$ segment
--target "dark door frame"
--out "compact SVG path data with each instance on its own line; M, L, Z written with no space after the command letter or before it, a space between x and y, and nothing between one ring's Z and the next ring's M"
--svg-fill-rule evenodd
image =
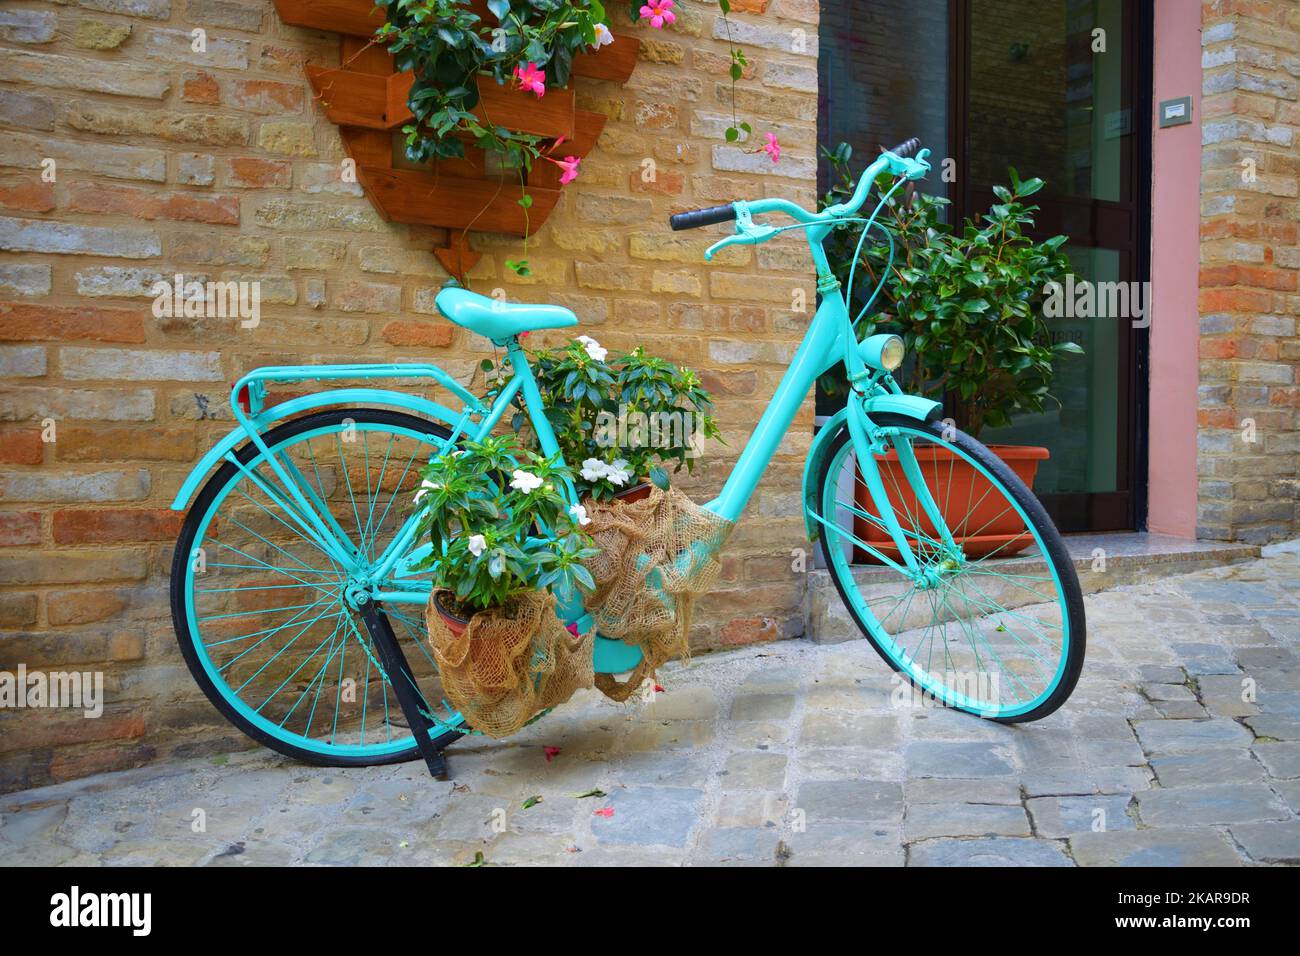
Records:
M1078 246L1111 248L1120 251L1122 278L1142 282L1150 281L1151 187L1151 100L1153 85L1153 0L1124 0L1124 41L1123 80L1130 93L1132 123L1121 202L1060 197L1035 199L1041 207L1037 232L1042 239L1070 228L1072 243ZM1118 367L1120 371L1117 434L1117 490L1113 492L1042 495L1043 503L1063 530L1117 530L1145 528L1147 507L1148 355L1148 331L1126 324L1127 334L1121 336ZM956 163L957 181L949 184L953 223L986 210L993 199L991 188L971 183L968 157L972 0L949 0L949 152Z

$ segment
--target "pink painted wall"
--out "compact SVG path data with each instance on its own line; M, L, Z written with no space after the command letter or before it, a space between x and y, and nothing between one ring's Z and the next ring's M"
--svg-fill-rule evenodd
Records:
M1151 303L1148 531L1187 537L1195 537L1197 500L1197 400L1199 329L1198 297L1201 137L1200 113L1201 69L1200 4L1186 0L1155 0L1153 107L1163 100L1191 95L1193 123L1161 130L1153 108Z

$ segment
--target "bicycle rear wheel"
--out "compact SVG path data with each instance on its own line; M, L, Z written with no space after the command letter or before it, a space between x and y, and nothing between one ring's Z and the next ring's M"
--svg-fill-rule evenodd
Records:
M1085 650L1085 615L1076 572L1057 530L1033 494L1013 472L985 446L964 433L892 414L872 416L888 432L892 450L910 444L926 485L957 544L951 547L929 517L900 467L887 467L885 455L876 456L891 506L919 567L905 573L882 558L902 563L865 489L847 427L833 440L819 475L815 509L828 570L849 614L879 654L918 689L942 704L1002 722L1035 721L1055 711L1070 695L1081 671ZM853 564L865 554L877 564ZM964 484L954 479L964 471L971 479ZM1001 525L999 538L988 533Z
M266 454L250 441L235 455L246 471L227 461L207 481L186 516L174 556L171 583L173 621L182 653L196 682L219 711L246 734L281 753L308 762L341 767L413 760L419 753L379 654L359 613L345 601L345 591L382 553L407 518L422 466L447 443L448 430L429 421L386 409L338 409L324 411L278 425L264 436L265 444L320 513L356 551L355 568L344 567L304 533L281 503L289 499ZM422 607L407 604L384 607L421 697L421 709L437 722L431 736L440 747L460 736L462 718L444 702L436 667L426 646Z

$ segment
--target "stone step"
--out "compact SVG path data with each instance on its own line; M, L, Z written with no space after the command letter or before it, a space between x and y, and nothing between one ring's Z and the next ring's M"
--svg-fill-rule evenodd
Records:
M1162 534L1126 533L1070 535L1064 538L1085 595L1119 586L1141 584L1166 577L1256 559L1262 553L1258 545L1196 541ZM805 637L817 643L836 643L863 638L861 632L848 615L828 571L821 567L810 572L805 618ZM889 568L863 565L855 568L854 575L859 586L883 594L902 585L898 573ZM1035 549L997 563L997 570L1017 574L1033 574L1047 571L1045 564ZM919 607L906 622L907 627L922 626L924 610ZM1008 608L1022 606L1025 602L1002 597Z

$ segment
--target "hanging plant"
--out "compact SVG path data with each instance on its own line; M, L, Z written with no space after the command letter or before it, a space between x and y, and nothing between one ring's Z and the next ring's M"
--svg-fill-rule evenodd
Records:
M527 189L527 174L540 157L562 169L561 185L577 178L580 157L555 155L564 138L548 143L545 137L512 130L473 113L480 100L478 80L488 77L541 99L549 88L568 85L574 55L614 42L603 5L597 0L486 0L496 24L485 22L461 0L379 0L388 20L375 34L394 56L397 71L411 71L415 77L407 101L414 120L403 128L406 155L414 162L464 157L466 142L499 156L502 168L516 171L520 186L519 205L526 211L522 257L506 261L507 267L521 276L529 276L527 211L533 203Z
M540 98L549 86L562 87L568 84L574 55L614 41L600 0L487 0L487 6L497 23L487 23L471 11L466 0L380 0L388 20L375 34L394 56L397 71L413 71L414 79L407 102L415 120L404 127L407 157L416 162L464 156L466 142L502 155L505 165L527 170L542 151L543 137L520 133L480 119L472 111L479 103L478 79L489 76L501 85L509 83Z
M730 0L717 0L726 32L730 58L729 70L731 110L731 123L724 131L724 138L729 143L736 143L742 138L754 134L750 123L738 119L735 98L735 86L749 64L744 52L733 40L729 15L731 8ZM635 22L644 18L652 28L661 29L676 23L675 0L631 0L630 17ZM751 149L743 150L749 153L766 152L774 164L780 160L780 145L774 133L767 132L763 143Z

